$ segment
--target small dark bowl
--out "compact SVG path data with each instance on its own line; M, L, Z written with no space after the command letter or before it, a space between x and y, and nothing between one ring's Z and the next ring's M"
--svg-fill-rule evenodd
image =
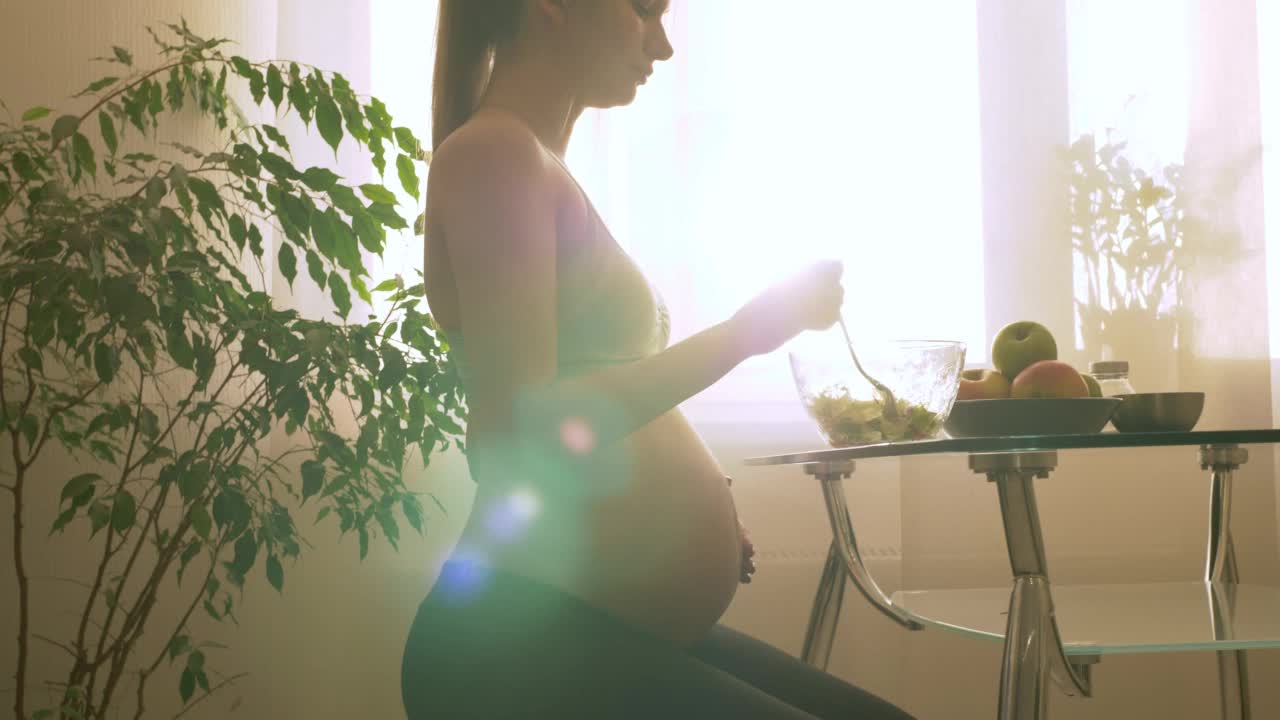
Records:
M1165 392L1128 394L1117 396L1123 401L1111 419L1112 425L1120 432L1189 432L1195 427L1203 410L1205 396L1204 392Z
M1119 398L1046 398L1042 399L993 399L956 401L944 424L944 429L952 438L989 437L1031 435L1092 434L1102 430L1122 403Z

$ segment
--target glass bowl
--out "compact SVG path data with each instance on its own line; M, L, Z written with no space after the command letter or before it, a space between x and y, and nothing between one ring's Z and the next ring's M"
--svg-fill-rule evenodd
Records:
M800 401L821 435L831 447L930 439L939 436L956 397L965 360L966 344L958 341L888 340L859 342L854 346L863 367L870 375L889 388L896 397L899 411L894 419L885 418L883 404L875 390L857 370L841 332L837 329L807 333L793 341L788 350L791 370Z

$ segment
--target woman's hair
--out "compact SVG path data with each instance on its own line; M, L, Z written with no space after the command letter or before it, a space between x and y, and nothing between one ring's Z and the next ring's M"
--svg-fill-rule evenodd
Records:
M473 112L489 80L496 46L514 39L519 27L524 4L522 0L440 0L437 21L436 54L433 79L432 147L437 150L444 139L466 121Z

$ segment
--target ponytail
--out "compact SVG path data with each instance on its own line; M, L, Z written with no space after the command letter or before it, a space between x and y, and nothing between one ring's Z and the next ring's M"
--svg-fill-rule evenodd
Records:
M437 18L436 54L433 78L432 121L432 148L437 149L449 135L464 123L474 111L488 83L495 51L498 45L513 39L518 28L523 6L523 0L440 0Z

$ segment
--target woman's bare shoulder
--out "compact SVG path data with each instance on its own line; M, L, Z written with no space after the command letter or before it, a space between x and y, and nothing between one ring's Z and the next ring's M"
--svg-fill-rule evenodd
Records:
M441 195L448 196L459 190L469 196L482 189L486 194L507 191L528 192L546 184L548 167L545 151L534 134L526 125L501 113L491 113L475 116L449 135L434 153L430 169L431 185Z

